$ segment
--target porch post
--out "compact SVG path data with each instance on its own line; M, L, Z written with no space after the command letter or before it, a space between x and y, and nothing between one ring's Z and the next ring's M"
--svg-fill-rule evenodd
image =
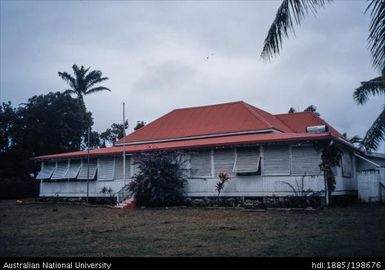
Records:
M125 150L123 153L123 173L124 187L126 184L126 159Z

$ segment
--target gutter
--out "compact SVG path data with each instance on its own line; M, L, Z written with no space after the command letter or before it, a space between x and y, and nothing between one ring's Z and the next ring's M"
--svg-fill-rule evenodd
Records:
M363 160L377 167L382 167L382 166L362 156L356 153L354 153L355 156L362 159Z

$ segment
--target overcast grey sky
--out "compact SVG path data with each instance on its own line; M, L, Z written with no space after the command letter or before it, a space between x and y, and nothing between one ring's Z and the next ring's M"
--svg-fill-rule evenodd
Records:
M270 63L263 62L259 57L268 28L273 20L280 1L125 1L1 1L0 80L1 102L10 100L16 106L34 95L63 90L68 87L57 75L58 71L72 71L71 67L74 63L100 70L111 79L103 83L113 92L103 92L85 97L86 106L93 113L96 130L101 131L122 119L122 102L126 102L126 112L131 131L137 120L151 121L175 108L204 105L242 100L271 113L286 113L291 106L301 110L311 104L316 105L322 117L341 132L347 132L349 136L363 135L382 109L383 97L372 97L365 106L357 106L352 97L353 91L361 81L370 79L378 75L371 65L367 44L369 16L364 14L367 1L336 1L320 11L317 17L308 16L296 32L296 36L284 41L282 53Z

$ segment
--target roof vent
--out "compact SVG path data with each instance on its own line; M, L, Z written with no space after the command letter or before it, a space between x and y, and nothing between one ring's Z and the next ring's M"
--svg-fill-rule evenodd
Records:
M309 133L323 133L328 131L328 126L326 125L317 125L315 126L309 126L306 128L306 132Z

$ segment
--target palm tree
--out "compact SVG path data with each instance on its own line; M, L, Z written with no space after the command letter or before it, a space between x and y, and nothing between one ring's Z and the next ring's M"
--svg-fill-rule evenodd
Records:
M366 103L370 95L385 95L385 67L382 71L382 75L369 81L361 82L361 86L356 89L353 94L354 99L358 104L362 105ZM381 142L385 141L385 103L383 109L377 119L373 123L367 132L361 143L367 151L377 150Z
M72 67L74 76L66 72L58 72L59 76L70 85L70 89L64 91L71 94L76 94L80 102L84 103L83 102L83 96L93 93L106 90L111 92L111 90L105 87L101 86L94 87L95 85L109 79L106 77L102 77L102 72L98 70L93 70L89 72L90 68L89 66L86 70L82 65L80 68L75 64Z
M381 72L381 76L368 81L362 82L360 87L356 89L353 95L357 103L364 104L367 100L369 95L373 95L384 94L385 74L385 0L367 0L368 4L365 13L370 11L370 18L368 43L374 68ZM276 17L271 26L265 39L261 57L266 60L270 60L279 53L282 46L282 40L289 37L289 32L295 33L294 24L300 25L305 16L310 13L316 14L318 9L325 7L326 4L332 2L332 0L283 0L277 11ZM384 109L367 132L362 144L368 151L377 149L381 141L385 141L385 112Z

